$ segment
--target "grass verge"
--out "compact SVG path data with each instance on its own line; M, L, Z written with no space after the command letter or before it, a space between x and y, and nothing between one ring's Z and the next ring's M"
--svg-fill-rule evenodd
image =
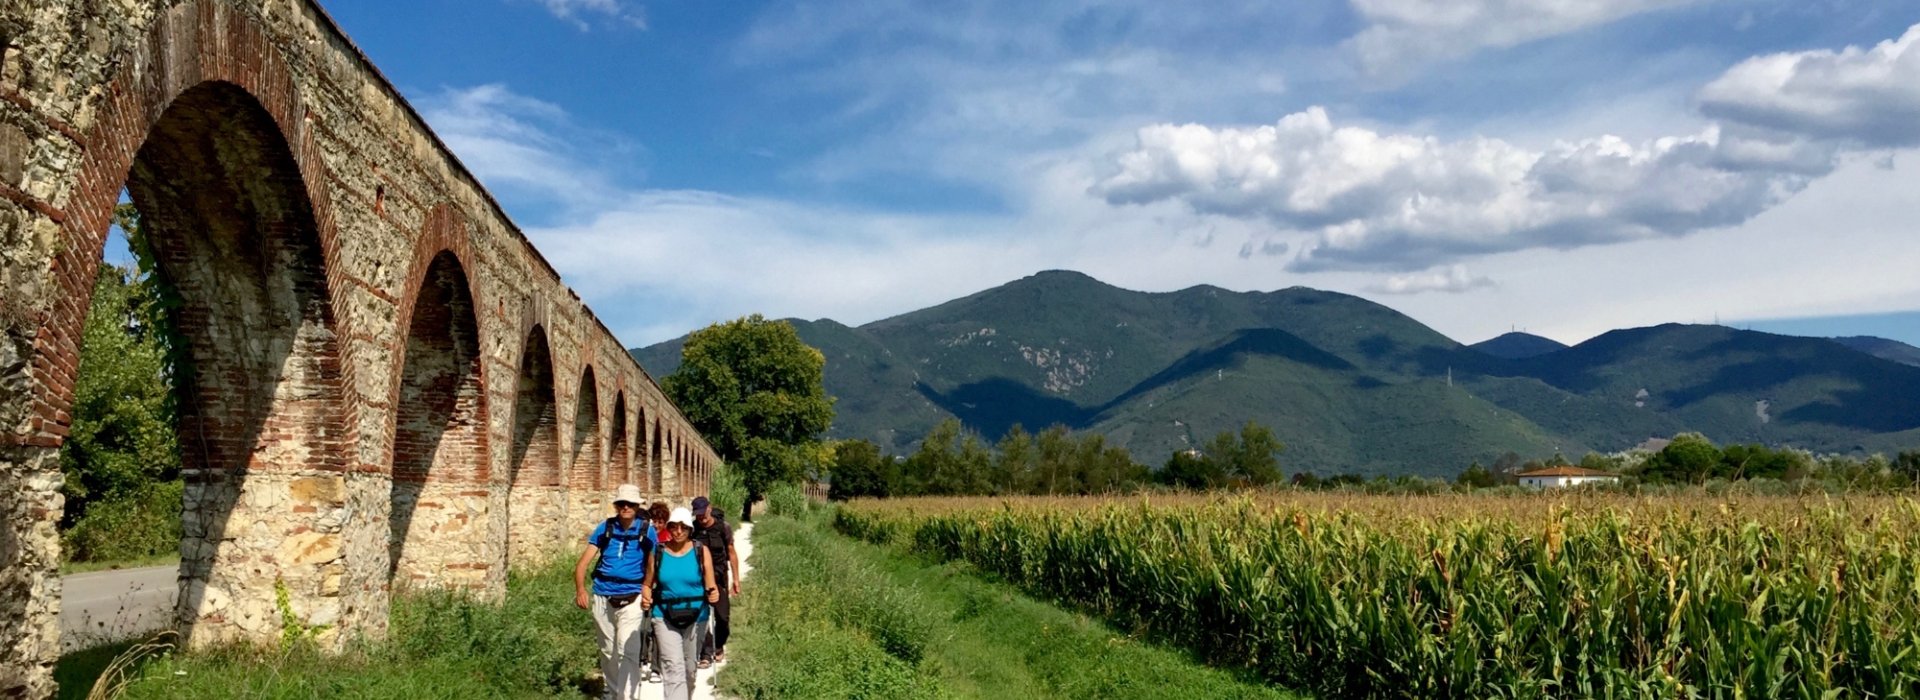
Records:
M721 690L743 698L996 698L1019 697L1096 698L1287 698L1299 697L1201 664L1179 652L1141 642L1082 616L1033 600L1008 586L982 580L965 564L935 564L834 534L820 515L800 519L767 518L755 525L752 589L736 601L729 665L718 678Z
M178 566L180 560L178 552L150 556L116 560L102 561L68 562L61 565L59 573L63 576L107 570L127 569L166 565Z
M228 648L162 656L137 665L122 697L219 699L328 698L579 698L597 685L597 648L590 618L572 605L571 566L560 561L511 576L504 604L488 604L446 591L415 592L396 597L387 640L355 643L344 655L320 654L305 642L295 642L276 649ZM107 647L68 654L56 669L63 697L82 697L116 650Z

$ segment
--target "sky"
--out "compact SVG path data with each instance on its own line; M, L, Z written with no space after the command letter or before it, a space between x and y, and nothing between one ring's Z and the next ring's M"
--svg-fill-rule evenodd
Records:
M1130 290L1170 291L1204 283L1240 291L1305 286L1356 294L1390 306L1465 343L1519 329L1573 344L1611 329L1674 322L1721 323L1783 333L1877 335L1920 345L1920 101L1920 0L1291 0L1284 2L1052 1L321 0L328 10L623 342L640 347L748 313L859 324L922 308L1048 269L1074 269Z

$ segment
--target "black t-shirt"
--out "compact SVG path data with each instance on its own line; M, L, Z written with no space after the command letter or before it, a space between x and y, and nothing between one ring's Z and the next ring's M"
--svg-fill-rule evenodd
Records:
M695 518L695 526L692 536L693 540L706 546L710 554L717 579L729 570L729 557L731 549L732 537L731 527L720 515L713 514L713 524L709 527L699 526L699 519Z

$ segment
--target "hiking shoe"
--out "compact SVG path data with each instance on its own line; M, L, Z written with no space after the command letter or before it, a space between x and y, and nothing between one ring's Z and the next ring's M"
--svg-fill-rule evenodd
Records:
M712 664L712 659L702 659L697 663L697 668L702 669L708 669Z

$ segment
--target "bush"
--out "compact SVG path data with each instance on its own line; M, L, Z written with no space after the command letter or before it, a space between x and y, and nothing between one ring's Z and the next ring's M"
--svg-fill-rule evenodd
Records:
M769 509L774 515L786 517L798 517L805 514L809 507L808 497L799 485L789 482L782 482L772 487L766 497Z
M730 519L736 519L742 517L747 496L742 476L737 469L724 464L714 470L709 487L709 499L713 507Z
M63 535L65 556L69 562L129 561L177 553L182 534L181 514L184 482L176 480L148 484L133 492L114 496L94 503L80 519Z

